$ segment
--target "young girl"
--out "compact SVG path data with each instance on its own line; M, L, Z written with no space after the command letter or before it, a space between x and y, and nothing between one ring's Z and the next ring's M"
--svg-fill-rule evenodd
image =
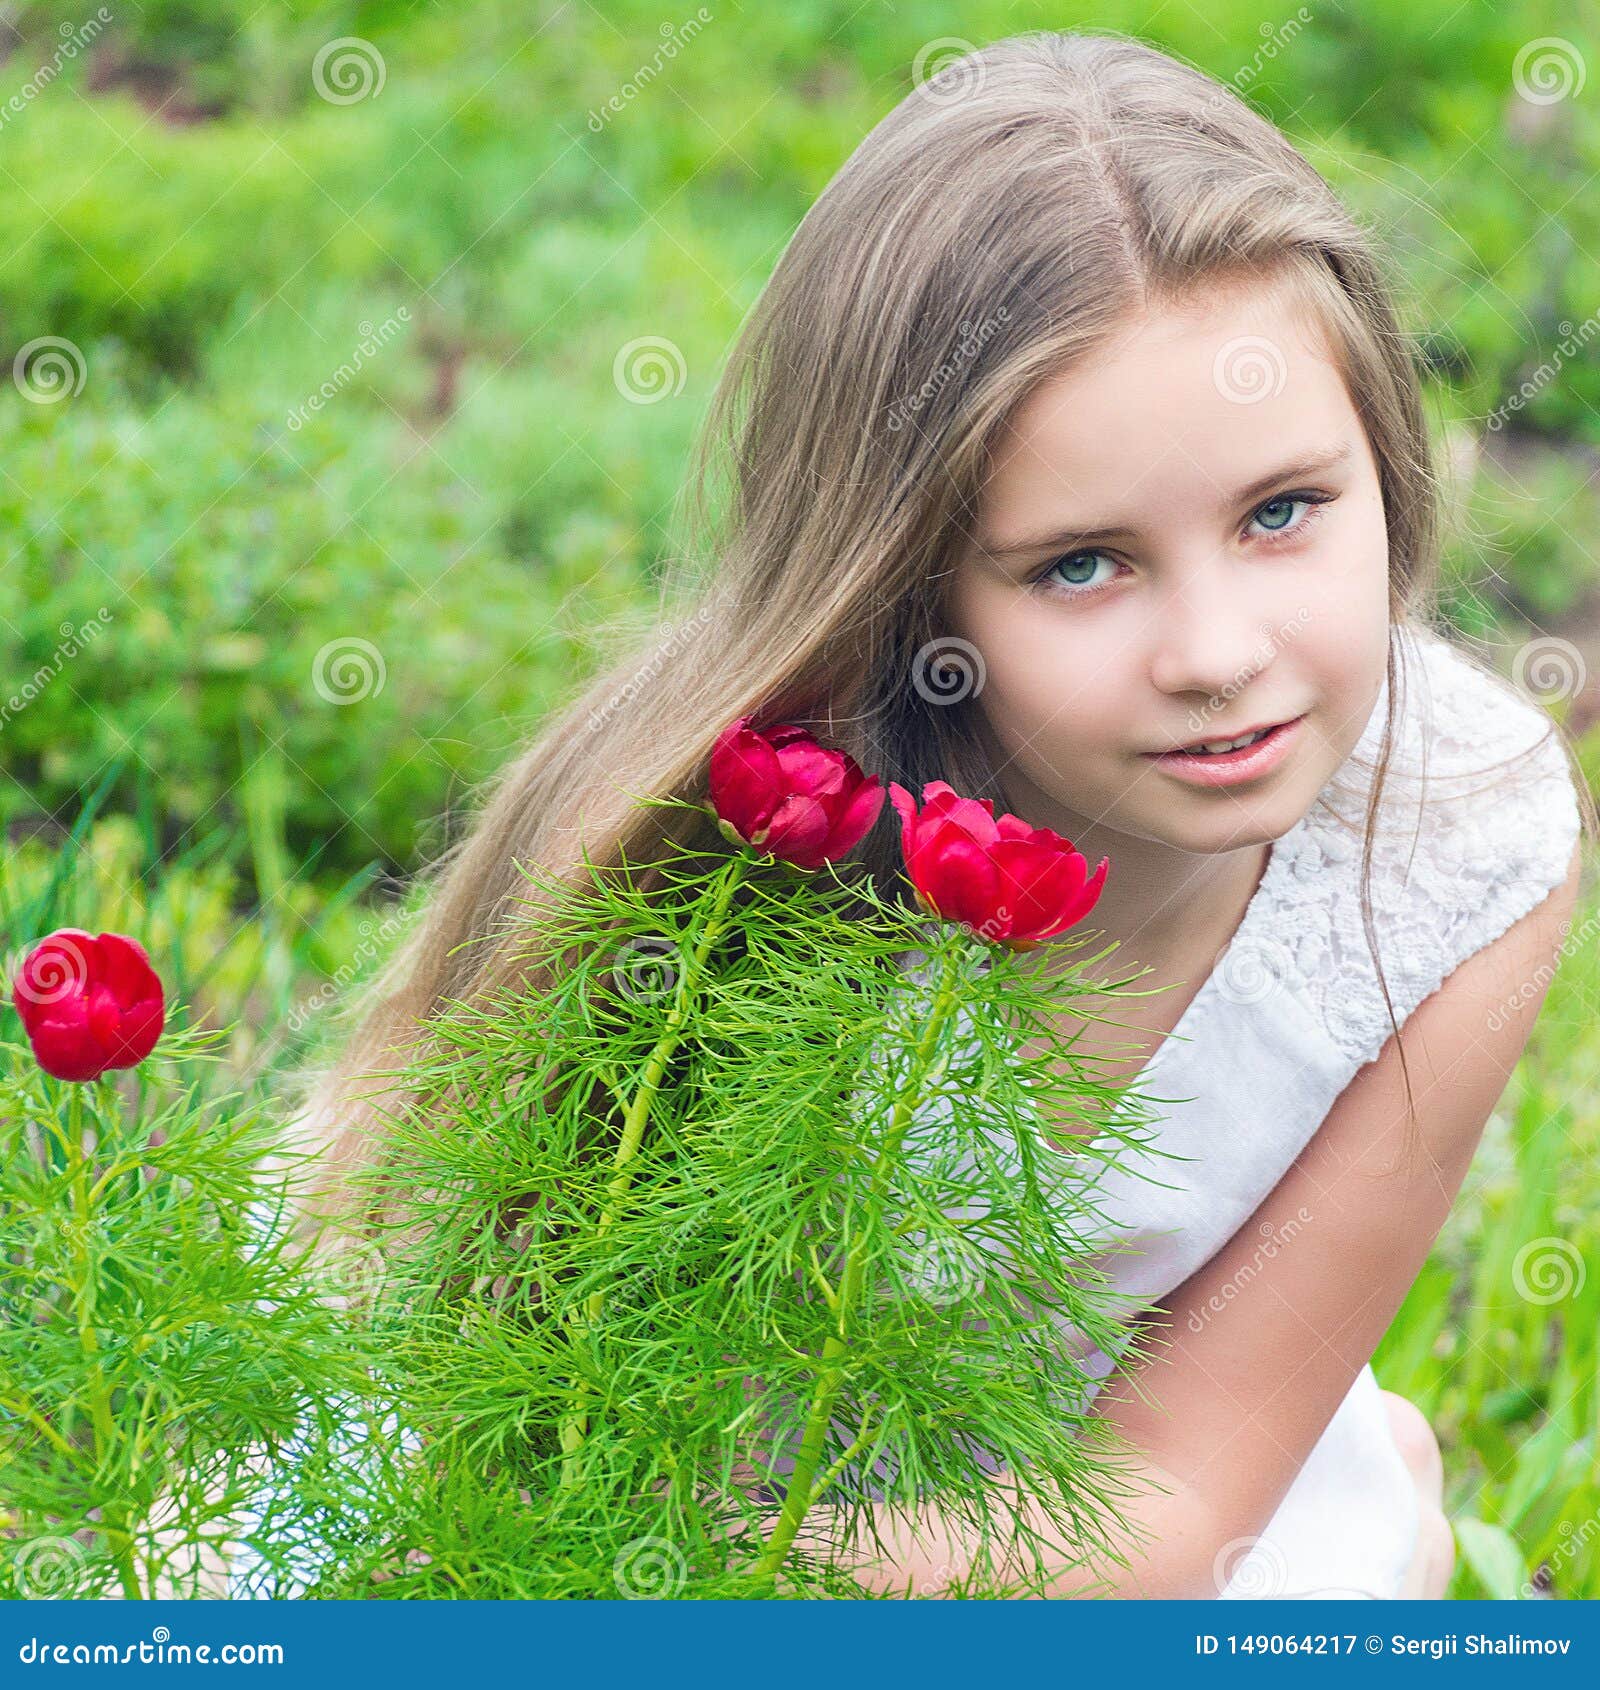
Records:
M1564 745L1541 709L1434 630L1437 492L1415 369L1368 238L1289 141L1223 85L1125 37L1038 33L991 44L905 97L867 136L803 220L730 358L693 469L689 555L713 567L669 582L670 639L611 665L507 768L469 834L435 870L430 904L311 1103L343 1170L381 1157L381 1131L360 1086L442 1005L507 982L521 860L569 873L580 856L647 858L662 840L639 791L701 797L711 742L733 716L802 722L917 796L935 779L1062 833L1113 868L1092 922L1159 986L1130 1047L1090 1023L1061 1028L1062 1043L1167 1101L1162 1144L1190 1160L1107 1179L1106 1206L1127 1246L1108 1259L1172 1339L1134 1381L1107 1367L1096 1410L1113 1416L1154 1480L1119 1594L1161 1596L1442 1595L1453 1557L1433 1434L1414 1406L1378 1389L1369 1359L1427 1253L1536 1015L1577 894L1580 824L1595 822ZM883 1534L896 1551L879 1576L896 1589L962 1554L957 1534L934 1514ZM889 815L859 851L889 895L906 896Z

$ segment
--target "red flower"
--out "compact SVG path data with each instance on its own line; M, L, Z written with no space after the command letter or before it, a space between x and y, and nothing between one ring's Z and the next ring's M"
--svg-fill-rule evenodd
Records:
M719 736L710 758L710 793L721 831L730 842L748 844L801 868L812 869L851 850L875 823L882 809L884 793L877 777L868 777L847 753L822 747L804 728L788 724L763 731L751 729L749 716L731 722Z
M26 957L14 983L13 999L40 1067L57 1078L72 1081L93 1080L109 1069L133 1067L150 1054L164 1027L165 1004L162 986L141 944L125 936L109 932L96 937L81 929L63 927L46 937Z
M943 780L925 784L920 816L910 792L893 782L888 790L902 821L902 844L907 870L920 906L932 915L971 927L980 937L1020 950L1030 949L1081 920L1097 902L1109 865L1105 858L1090 877L1085 859L1066 839L1048 829L1035 829L1011 813L994 816L992 802L961 798Z

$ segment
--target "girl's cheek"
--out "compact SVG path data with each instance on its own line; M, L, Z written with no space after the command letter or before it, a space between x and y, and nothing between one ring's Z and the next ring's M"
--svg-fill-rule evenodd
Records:
M1300 566L1284 572L1278 580L1264 583L1260 607L1264 637L1278 653L1291 653L1297 646L1308 655L1319 650L1339 659L1335 666L1345 668L1376 639L1382 640L1387 619L1388 592L1386 554L1375 565L1366 547L1330 550L1324 546Z
M1000 657L1022 680L1055 697L1058 705L1064 684L1086 692L1105 683L1137 660L1138 641L1130 637L1138 628L1130 605L1108 609L1108 596L1076 607L1045 596L1018 604L1009 620L1012 628Z

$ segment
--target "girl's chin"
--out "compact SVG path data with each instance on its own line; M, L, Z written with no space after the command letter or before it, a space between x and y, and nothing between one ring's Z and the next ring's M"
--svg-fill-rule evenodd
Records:
M1218 855L1271 843L1289 832L1308 810L1312 798L1301 799L1300 791L1276 790L1269 795L1241 788L1237 791L1192 789L1170 780L1161 794L1145 796L1138 815L1107 809L1102 816L1102 827L1178 851L1201 856ZM1115 869L1115 843L1103 846Z

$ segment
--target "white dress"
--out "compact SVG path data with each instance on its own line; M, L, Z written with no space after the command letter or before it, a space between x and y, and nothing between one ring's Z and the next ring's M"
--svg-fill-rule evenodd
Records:
M1266 869L1234 935L1180 1020L1139 1071L1135 1089L1155 1101L1156 1124L1141 1129L1157 1154L1126 1151L1093 1188L1109 1224L1109 1248L1097 1261L1117 1290L1158 1302L1218 1253L1278 1183L1357 1071L1378 1056L1392 1031L1360 917L1361 825L1386 707L1386 682L1360 742L1305 817L1272 845ZM1396 637L1410 644L1371 878L1373 918L1396 1018L1400 1023L1459 963L1492 941L1565 879L1580 829L1577 795L1562 748L1554 738L1511 771L1480 772L1540 740L1552 727L1539 705L1428 631L1413 627ZM1392 1436L1370 1360L1362 1369L1259 1537L1225 1547L1217 1562L1223 1598L1396 1597L1419 1533L1416 1492ZM1096 1350L1084 1363L1099 1378L1112 1363ZM1507 981L1509 1015L1517 983Z

